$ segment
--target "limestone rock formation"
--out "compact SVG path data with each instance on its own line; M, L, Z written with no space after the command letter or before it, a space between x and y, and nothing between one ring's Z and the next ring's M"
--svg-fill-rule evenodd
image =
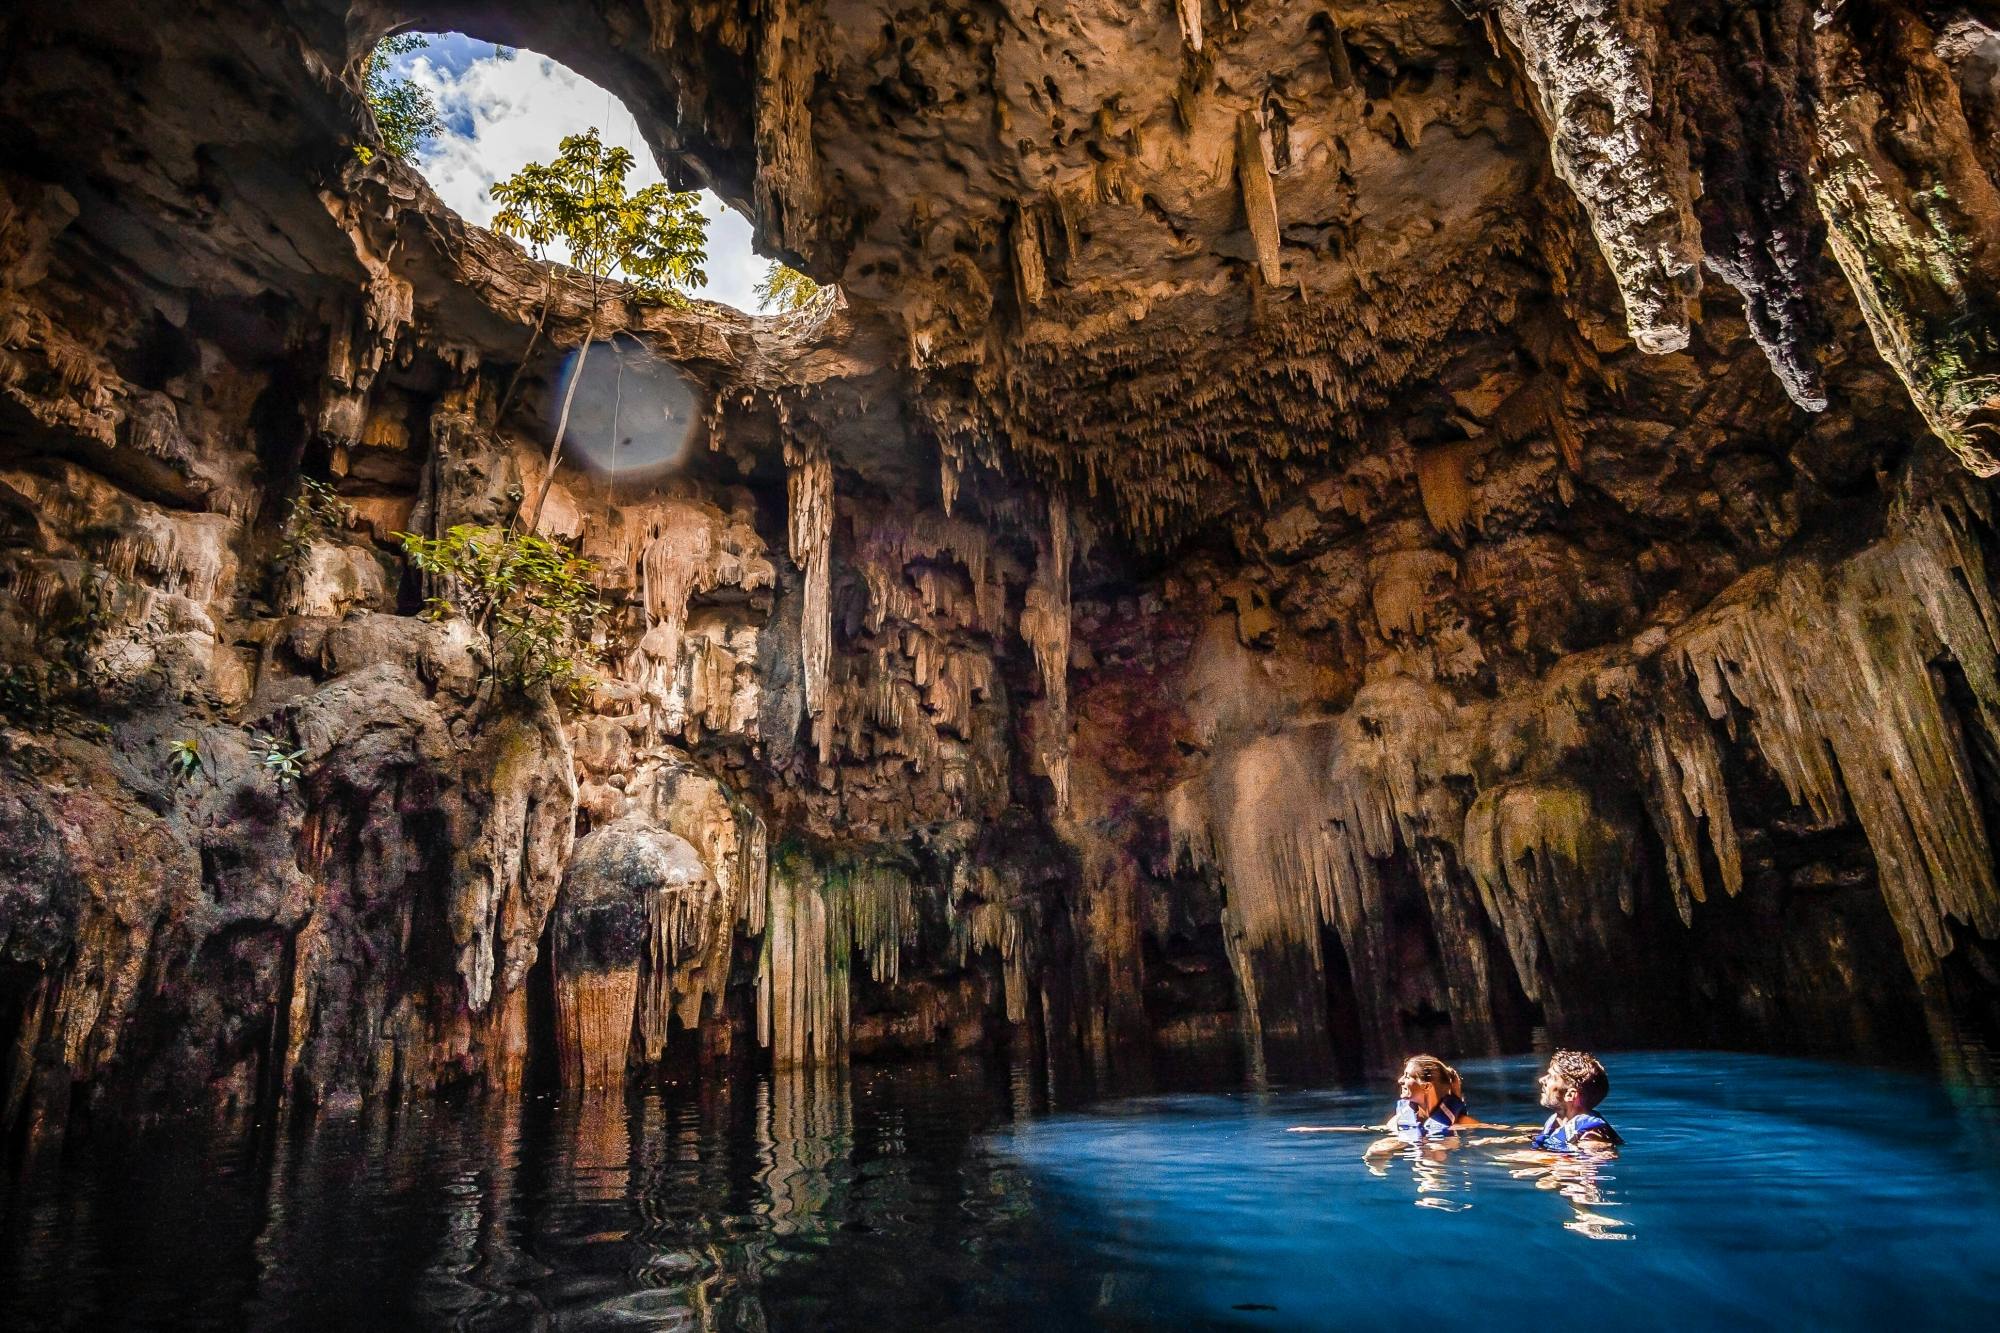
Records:
M0 1129L211 1104L253 1116L554 1076L597 1091L670 1067L721 1079L743 1058L790 1069L1001 1043L1109 1071L1217 1041L1269 1074L1384 1061L1415 1044L1478 1053L1555 1037L1861 1051L2000 1028L2000 524L1991 477L2000 466L2000 18L1990 7L1900 0L1383 0L884 4L786 0L214 4L182 16L115 1L0 20L0 1022ZM830 291L776 318L605 294L452 215L380 142L359 89L362 60L386 32L454 29L547 52L624 97L671 177L713 186ZM510 677L497 618L460 612L396 534L500 533L548 482L540 530L589 562L603 603L575 690ZM555 477L543 475L564 362L594 329L593 364L682 406L636 422L589 403Z

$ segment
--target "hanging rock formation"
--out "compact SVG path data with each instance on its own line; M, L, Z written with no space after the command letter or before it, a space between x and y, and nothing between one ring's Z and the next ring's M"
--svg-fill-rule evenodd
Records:
M1888 1L1432 0L827 6L819 1L211 5L175 18L115 0L0 23L0 767L0 1129L206 1105L257 1115L557 1077L584 1089L764 1060L803 1080L850 1061L1002 1044L1114 1074L1206 1043L1273 1075L1566 1038L1874 1051L2000 1030L2000 518L1993 493L2000 377L2000 22L1987 6ZM456 217L380 143L359 84L375 41L411 25L528 46L607 81L676 183L711 185L829 291L773 319L603 292ZM540 529L590 561L605 604L576 690L508 684L489 621L425 611L439 578L410 566L397 534L499 529L549 481ZM694 417L632 427L673 464L644 475L598 467L588 427L544 477L564 358L595 335L621 373L686 393Z

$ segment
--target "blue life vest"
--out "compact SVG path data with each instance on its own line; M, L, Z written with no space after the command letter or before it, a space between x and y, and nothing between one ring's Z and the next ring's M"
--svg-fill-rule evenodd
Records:
M1534 1146L1547 1151L1560 1152L1575 1151L1584 1137L1594 1132L1605 1142L1613 1146L1622 1145L1622 1139L1607 1121L1586 1111L1565 1125L1559 1114L1552 1114L1541 1131L1532 1140Z
M1419 1137L1441 1137L1453 1134L1456 1121L1467 1113L1466 1103L1457 1096L1446 1096L1426 1115L1420 1116L1409 1099L1398 1099L1393 1129L1398 1134Z

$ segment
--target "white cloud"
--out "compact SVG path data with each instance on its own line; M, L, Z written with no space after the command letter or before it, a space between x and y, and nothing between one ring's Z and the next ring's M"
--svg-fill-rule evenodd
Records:
M487 188L529 162L553 158L561 138L597 126L605 142L630 147L639 161L627 182L635 189L662 179L632 116L613 96L557 62L526 50L472 60L457 72L436 65L420 51L402 63L403 72L433 96L448 127L424 152L419 167L446 204L467 219L488 226L496 209ZM710 218L706 287L698 295L751 312L757 308L753 287L763 277L769 262L751 251L751 224L708 191L702 191L703 208Z

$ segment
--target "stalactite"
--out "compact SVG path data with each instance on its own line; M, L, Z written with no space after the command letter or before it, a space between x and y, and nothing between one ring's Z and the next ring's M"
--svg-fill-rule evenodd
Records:
M989 871L981 871L981 897L967 902L969 873L964 861L954 867L950 917L953 934L953 957L961 968L980 951L996 953L1002 961L1004 1011L1009 1022L1019 1024L1027 1022L1033 977L1032 931L1022 912L1001 899L1001 887Z
M1016 215L1009 229L1017 296L1024 312L1041 304L1048 292L1048 276L1036 213L1030 208L1023 208Z
M807 713L811 719L819 760L824 765L832 760L835 721L829 695L832 628L830 596L832 526L834 505L832 465L824 449L788 440L786 446L789 512L788 534L791 558L806 576L801 636Z
M1246 111L1238 114L1236 145L1238 184L1262 279L1267 286L1276 287L1283 283L1283 271L1280 253L1281 237L1274 185L1263 134L1255 114Z
M654 665L655 678L664 685L673 681L679 672L689 599L695 593L716 586L717 525L711 514L694 505L670 502L662 506L652 524L652 534L639 555L639 585L648 628L637 649Z
M1462 852L1466 866L1478 884L1488 917L1500 926L1526 997L1559 1012L1562 998L1543 983L1554 969L1573 970L1584 952L1608 952L1603 937L1613 904L1627 917L1633 910L1634 844L1629 831L1601 817L1586 792L1568 784L1508 784L1483 792L1466 813ZM1570 955L1546 960L1545 951Z
M1683 922L1692 925L1693 905L1708 900L1699 844L1701 822L1705 823L1727 895L1735 896L1743 886L1742 858L1721 769L1721 754L1709 727L1693 713L1679 691L1668 691L1658 714L1644 729L1637 746L1645 776L1657 798L1648 803L1666 851L1669 883Z
M1434 530L1454 538L1461 538L1472 507L1472 496L1467 474L1473 447L1468 441L1418 447L1413 452L1421 501Z
M1001 563L994 555L990 533L977 524L924 511L913 513L885 513L877 517L861 540L857 561L871 594L869 629L877 632L886 619L920 621L916 605L909 600L911 582L915 583L924 612L971 620L979 629L998 635L1005 627L1006 588ZM924 561L957 563L965 572L975 601L969 617L948 599L934 571L913 567Z
M940 434L938 438L939 487L942 512L948 518L952 516L961 479L964 463L961 451L955 437L948 434Z
M1189 50L1198 53L1202 51L1204 40L1202 7L1205 0L1176 0L1179 21L1184 41Z
M1067 501L1057 494L1049 499L1047 544L1037 568L1034 584L1026 592L1019 631L1032 650L1041 679L1046 715L1039 740L1039 760L1054 785L1058 811L1067 811L1069 800L1069 751L1068 672L1071 633L1070 582L1071 537Z
M647 952L638 1024L648 1060L659 1060L670 1032L670 1019L678 1016L684 1028L694 1031L703 1019L703 1000L712 990L718 1002L720 989L726 982L726 957L720 964L720 978L716 953L727 954L729 923L734 919L726 893L710 879L657 888L648 896ZM689 970L699 971L690 985Z
M2000 220L2000 192L1977 161L1958 96L1937 91L1952 87L1920 25L1895 32L1889 52L1874 53L1889 72L1872 72L1843 19L1818 24L1815 39L1825 88L1813 174L1814 195L1827 222L1827 245L1847 277L1878 350L1901 379L1928 426L1976 475L2000 475L2000 436L1991 419L2000 409L2000 361L1990 337L1992 284L1978 269ZM1921 135L1887 127L1923 124ZM1921 159L1909 160L1919 140Z
M763 952L759 968L758 1017L760 1039L780 1066L839 1063L845 1059L851 1009L850 992L851 936L846 895L823 893L810 866L788 864L772 868Z
M496 991L520 986L535 953L538 937L553 905L574 845L577 789L573 751L553 701L546 699L531 715L507 718L478 738L479 770L491 798L479 819L457 833L453 891L447 915L470 1010L481 1013ZM302 743L316 744L303 720L299 727Z
M873 980L892 985L899 979L901 952L916 942L915 886L900 868L875 864L821 866L796 856L771 869L763 950L758 969L758 1037L780 1065L844 1063L849 1043L852 969L856 953L866 957Z
M1460 1044L1471 1050L1493 1045L1491 960L1482 933L1477 889L1443 850L1461 843L1469 774L1453 733L1480 723L1434 687L1392 678L1366 688L1338 722L1222 742L1210 771L1173 791L1165 806L1176 859L1219 871L1225 891L1225 941L1237 982L1253 1059L1267 1037L1312 1039L1324 1021L1327 986L1320 931L1323 924L1337 934L1357 1000L1363 1041L1371 1052L1389 1052L1400 1038L1390 999L1405 969L1387 924L1394 915L1381 867L1400 858L1414 873L1424 906L1441 941L1439 982Z
M1830 571L1811 561L1794 561L1746 581L1675 634L1673 651L1711 718L1736 730L1747 720L1748 735L1784 784L1791 799L1827 828L1842 822L1850 808L1875 854L1880 888L1916 978L1926 981L1954 946L1948 921L1960 921L1988 939L2000 936L2000 890L1974 775L1957 733L1962 725L2000 737L2000 611L1977 531L1994 531L1993 505L1975 482L1931 476L1938 500L1900 502L1888 537ZM1963 673L1976 715L1964 718L1933 677L1933 665L1945 660ZM1710 815L1709 834L1724 865L1733 853L1721 839L1729 826Z
M1700 240L1688 194L1686 150L1662 136L1652 122L1653 78L1646 55L1619 0L1500 0L1499 25L1519 53L1549 130L1555 167L1582 204L1621 293L1632 338L1647 353L1668 353L1686 348L1690 337L1689 304L1699 288Z

